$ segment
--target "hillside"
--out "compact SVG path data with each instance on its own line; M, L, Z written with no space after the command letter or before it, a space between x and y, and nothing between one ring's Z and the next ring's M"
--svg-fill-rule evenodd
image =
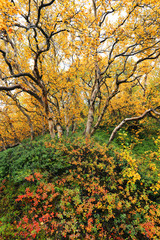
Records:
M102 128L91 140L80 137L80 133L75 136L64 137L60 140L51 140L49 135L40 136L31 142L26 139L20 145L2 152L0 152L0 171L1 185L0 189L1 193L0 202L0 229L1 239L114 239L135 239L140 240L155 239L159 239L159 210L160 205L159 164L159 145L160 140L157 136L155 141L146 135L137 145L137 138L132 138L133 150L127 142L131 136L130 132L123 129L118 135L111 146L107 147L105 143L109 137ZM144 148L146 151L142 152Z
M160 56L160 1L150 0L28 0L0 0L0 240L124 240L160 240L160 235Z

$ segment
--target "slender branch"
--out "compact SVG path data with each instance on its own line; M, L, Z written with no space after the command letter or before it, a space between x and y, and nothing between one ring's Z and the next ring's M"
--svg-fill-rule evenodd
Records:
M0 86L0 91L11 91L17 89L21 89L25 92L29 94L38 100L42 106L44 104L41 98L42 97L40 97L34 92L28 89L27 89L19 84L15 85L9 86Z
M27 20L29 23L29 19L31 11L31 0L29 0L29 7L28 11Z
M112 32L112 36L121 26L123 26L127 20L134 11L138 6L138 4L136 4L133 8L128 14L124 20L116 27L118 28L114 28L116 29ZM108 38L108 36L102 40L101 43L105 42Z
M111 11L108 11L103 14L102 13L101 19L99 23L99 27L101 27L106 18L108 14L112 13L116 10L112 9Z
M20 73L18 74L14 74L14 75L2 78L2 80L8 79L11 78L15 78L24 77L28 77L32 79L36 84L37 82L37 80L29 73Z
M38 15L36 24L37 26L40 20L41 12L42 9L51 5L56 1L54 0L52 0L48 3L44 4L43 1L44 0L42 0L41 4L38 9Z
M148 56L144 58L139 59L135 64L131 73L128 77L122 80L118 81L118 85L119 84L126 82L127 82L127 80L133 76L136 70L138 65L142 62L146 61L147 60L151 60L156 59L160 56L160 52L157 53L156 56L154 56L155 54L158 50L159 49L156 50Z
M153 112L158 115L160 115L160 113L151 108L151 109L146 110L143 114L137 117L127 118L125 119L117 126L115 128L112 132L107 145L108 147L112 140L114 139L117 132L117 131L121 129L126 122L137 121L138 119L138 121L142 119L148 115L152 117L152 114L149 113Z
M156 119L160 124L160 119L154 115L150 112L149 114L152 118ZM160 116L160 113L159 114Z
M158 112L153 109L154 110L152 110L155 114L160 116L160 112Z
M143 53L147 50L151 49L160 43L160 40L158 41L152 45L148 47L141 49L143 50L138 50L138 51L127 54L122 53L124 54L122 54L120 55L125 56L130 56L128 57L132 56L142 53ZM119 56L118 54L116 57ZM137 45L138 47L138 44ZM159 48L158 47L158 49L159 49Z
M10 87L4 86L0 86L0 91L11 91L17 89L21 89L21 85L17 84L19 85L8 86Z
M97 9L95 0L92 0L94 13L95 19L97 18Z
M21 24L17 23L14 23L16 24L12 25L17 27L26 29L27 32L29 29L29 27L27 27Z
M50 38L55 35L61 32L67 31L68 32L70 31L67 29L63 29L61 30L56 31L58 32L53 32L51 33L49 38Z
M0 49L0 51L2 54L5 61L9 68L11 74L13 74L13 71L11 63L9 62L6 56L6 52Z

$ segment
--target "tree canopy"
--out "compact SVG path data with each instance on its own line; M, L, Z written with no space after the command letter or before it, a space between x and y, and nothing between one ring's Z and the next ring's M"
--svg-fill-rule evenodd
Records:
M26 136L31 135L32 140L35 134L42 133L49 129L52 139L57 133L59 138L65 133L69 135L69 131L75 132L77 126L83 122L85 136L91 136L104 120L108 123L114 122L118 125L126 117L131 118L148 115L159 120L159 93L160 89L159 80L160 32L160 1L136 0L123 0L119 1L95 0L86 1L66 0L40 0L24 0L0 2L0 84L1 118L0 127L1 131L0 140L2 146L19 142Z

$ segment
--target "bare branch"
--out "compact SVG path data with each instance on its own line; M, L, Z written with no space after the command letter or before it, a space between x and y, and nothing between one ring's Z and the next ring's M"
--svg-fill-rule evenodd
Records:
M27 89L19 84L15 85L9 86L0 86L0 91L8 91L6 92L11 91L17 89L21 89L25 92L29 94L35 98L39 101L42 106L43 104L43 102L40 96L39 98L39 95L38 95L34 92L28 89Z
M9 68L11 74L13 74L13 71L11 63L9 62L6 56L6 52L0 49L0 51L2 54L5 61Z
M136 4L133 8L128 14L124 20L116 27L118 28L114 28L116 29L112 32L112 36L121 26L123 26L127 20L134 11L138 6L138 4ZM106 41L109 37L107 35L107 37L103 39L100 43L102 43Z
M100 28L101 27L106 18L108 14L113 13L115 11L112 7L112 10L108 11L103 14L102 13L101 20L99 23Z
M42 0L41 4L38 9L38 15L36 24L37 26L40 20L41 15L41 11L42 9L51 5L56 1L54 0L52 0L48 3L44 4Z
M8 79L11 78L15 78L24 77L28 77L34 81L36 84L37 82L37 80L29 73L20 73L18 74L14 74L14 75L2 78L2 80Z
M152 117L154 116L150 113L153 112L158 115L160 116L160 113L151 108L151 109L146 110L143 114L137 117L127 118L125 119L117 126L115 128L112 132L107 145L108 147L112 140L114 139L117 132L117 131L121 129L126 122L137 121L138 119L138 121L142 119L148 115Z
M17 84L19 85L8 86L10 87L4 86L0 86L0 91L11 91L17 89L21 89L21 85Z
M152 110L155 114L160 116L160 112L158 112L154 110Z
M70 31L66 29L63 29L56 32L53 32L51 33L49 38L50 38L55 35L61 32L67 31L68 32Z
M157 48L155 51L146 57L144 58L139 59L135 64L133 69L130 75L126 78L120 81L119 80L117 84L121 84L122 83L127 82L127 80L133 76L136 70L138 65L142 62L146 61L147 60L152 60L156 59L160 56L160 52ZM158 52L156 55L157 50ZM131 82L130 80L129 82Z

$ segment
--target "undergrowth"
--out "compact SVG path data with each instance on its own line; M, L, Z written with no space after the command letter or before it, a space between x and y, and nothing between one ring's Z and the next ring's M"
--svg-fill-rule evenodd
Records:
M109 137L103 129L98 131L92 140L86 139L78 135L74 136L64 137L60 140L56 139L51 141L49 136L38 137L35 141L31 142L27 140L23 141L21 145L6 150L0 153L0 239L12 240L26 239L30 240L35 239L41 240L48 239L60 240L69 239L92 239L99 240L103 239L114 240L145 240L160 239L160 184L159 175L160 137L156 136L153 138L149 135L144 137L144 128L137 131L121 129L117 134L116 138L109 148L106 144ZM142 153L143 145L145 146Z

